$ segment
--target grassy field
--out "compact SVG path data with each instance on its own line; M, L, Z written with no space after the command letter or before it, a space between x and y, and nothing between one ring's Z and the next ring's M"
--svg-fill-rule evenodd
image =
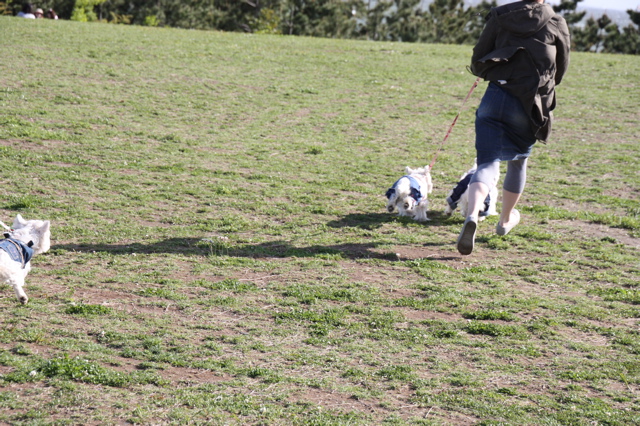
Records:
M640 88L638 56L574 54L569 74L558 90L557 122L551 144L537 146L530 160L529 183L521 205L523 223L505 238L494 235L495 216L481 223L474 255L462 258L453 246L463 218L443 216L446 194L473 161L473 120L485 83L472 95L434 167L429 223L418 223L386 213L384 191L409 167L428 165L475 78L465 71L472 49L468 46L398 44L235 34L0 17L0 154L2 161L0 219L9 224L15 215L52 221L52 250L34 260L26 289L30 304L21 306L7 285L0 294L0 423L16 425L73 424L435 425L446 424L627 425L640 423Z

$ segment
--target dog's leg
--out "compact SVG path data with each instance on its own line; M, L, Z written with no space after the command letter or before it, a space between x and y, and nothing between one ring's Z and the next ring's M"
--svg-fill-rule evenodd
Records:
M407 209L399 205L398 206L398 215L401 216L405 217L406 216L412 216L413 214L414 213L410 210L407 210Z
M444 212L445 215L450 216L452 215L455 210L455 208L452 208L451 205L450 201L452 201L451 198L453 194L453 191L450 191L445 200L446 202L446 206ZM456 203L456 207L457 209L457 205Z
M387 193L389 194L387 204L387 210L389 213L393 213L396 207L397 195L394 190L394 192L392 193Z
M28 297L25 292L23 288L25 283L25 276L20 272L12 275L8 281L13 287L17 298L22 304L26 304L28 301Z
M427 215L428 202L423 201L416 206L414 210L415 210L414 220L422 222L426 221L430 221L430 220Z
M468 200L468 191L465 191L465 192L460 199L459 204L460 212L463 218L467 218Z

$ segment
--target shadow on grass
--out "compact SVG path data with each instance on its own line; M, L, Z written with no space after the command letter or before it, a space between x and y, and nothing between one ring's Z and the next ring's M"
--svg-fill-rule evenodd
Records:
M234 245L226 241L213 238L172 238L150 244L135 243L131 244L66 244L52 246L51 251L54 254L61 251L72 251L86 253L106 253L118 255L145 254L176 254L188 256L219 256L261 258L314 258L375 259L397 260L395 253L381 253L374 251L377 245L373 243L360 244L316 245L305 247L294 247L289 243L282 241L269 242L257 244Z
M403 225L410 225L414 224L428 227L437 226L447 226L453 223L462 223L465 221L458 214L453 218L440 211L429 211L428 216L430 220L426 222L415 222L412 218L397 216L397 213L369 213L349 214L339 220L327 222L327 226L334 228L348 228L348 227L372 230L379 228L385 224L390 223L400 223Z
M306 247L296 247L285 241L278 241L255 244L234 245L227 240L215 237L209 238L171 238L151 244L134 243L130 244L66 244L52 246L52 251L72 251L88 253L103 253L127 255L136 253L143 254L158 254L162 253L171 254L206 256L221 256L259 258L313 257L324 258L371 259L398 260L395 253L387 253L375 251L379 244L373 243L359 243L328 245L314 245ZM387 223L399 223L403 225L420 226L447 226L446 220L450 217L438 212L431 212L429 215L432 220L424 223L415 222L411 218L382 213L360 214L350 214L339 220L328 222L327 226L335 228L345 228L350 227L371 230L378 228Z

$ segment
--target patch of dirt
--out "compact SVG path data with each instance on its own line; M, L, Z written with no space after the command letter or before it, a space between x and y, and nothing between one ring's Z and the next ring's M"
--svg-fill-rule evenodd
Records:
M192 331L203 320L216 327L186 338L188 344L201 345L203 336L214 337L243 338L243 333L258 324L271 323L269 300L254 304L257 319L235 313L233 307L211 306L188 303L188 309L181 308L180 302L156 297L142 297L135 293L136 283L118 282L118 262L111 263L117 255L131 256L130 252L122 251L122 245L104 246L75 246L81 252L104 250L114 255L84 263L82 253L74 254L72 245L67 245L68 252L61 255L48 255L35 262L36 274L27 280L38 285L31 298L48 298L61 305L54 309L61 312L71 297L76 303L105 305L126 313L137 321L154 321L169 318L179 327ZM382 249L367 245L343 245L336 248L346 252L346 259L339 261L340 272L354 282L361 283L393 298L416 296L415 281L425 282L402 261L424 259L441 263L453 269L461 269L476 265L492 266L499 262L505 265L521 256L516 250L490 250L480 241L477 252L470 256L460 256L455 249L455 234L441 244L403 245ZM385 390L383 398L360 398L352 393L328 387L298 386L285 395L289 403L311 403L314 407L341 412L362 412L379 421L393 415L408 419L416 417L447 424L472 424L481 420L435 406L419 406L412 401L417 392L405 386ZM276 298L280 289L299 281L312 281L315 273L318 283L323 282L325 271L298 269L295 265L277 270L256 271L249 268L218 276L219 269L210 266L205 272L193 273L200 257L206 258L207 252L193 247L183 250L190 258L183 260L172 259L172 267L161 277L181 281L180 293L193 303L205 289L189 282L199 279L215 282L227 277L254 283L258 288L270 290ZM487 388L509 387L525 395L549 395L548 379L528 376L528 384L498 372L488 375L479 368L471 350L467 353L442 346L426 349L424 355L460 367L461 371L476 372ZM627 230L581 221L549 221L544 232L563 234L562 238L589 240L609 237L629 247L640 248L640 239L631 237ZM239 378L219 371L174 367L163 363L161 368L151 370L170 382L173 387L231 382ZM224 354L245 362L280 368L290 361L243 347L241 342L238 347L226 345L224 350L237 351ZM515 295L536 295L554 293L560 298L578 299L586 296L572 288L563 288L521 283L508 288ZM458 314L407 308L390 308L400 311L407 322L434 320L458 322L462 319ZM568 342L583 343L597 348L609 345L608 339L600 335L562 327L558 335ZM163 242L146 247L132 244L131 251L150 254L140 261L139 267L165 269L162 263L143 265L147 260L156 261L156 254L180 255L182 249L169 251ZM68 316L64 331L90 334L100 330L100 326L85 318ZM536 364L536 369L553 374L552 357L529 358L515 356L508 361L500 360L495 362L522 365ZM302 335L266 336L254 337L255 342L267 346L278 343L286 350L285 339L294 347L307 337L306 330ZM108 368L129 372L139 370L142 360L108 355ZM296 368L297 377L328 377L322 367L310 364L308 373ZM48 358L59 349L29 343L25 345L33 352ZM438 372L422 366L416 373L426 379L438 377ZM72 267L74 274L49 277L49 272ZM237 296L251 303L264 295L260 292ZM82 278L82 272L101 271L98 278ZM327 349L327 354L315 347L315 357L331 356L333 349ZM354 386L347 380L336 376L336 384ZM432 392L451 392L450 385L443 382L443 388ZM491 338L483 336L469 336L480 343ZM138 288L161 286L150 282L143 282ZM0 350L10 350L18 344L2 344ZM392 260L387 263L360 261L365 259ZM0 365L0 375L14 370ZM232 292L220 291L217 297L229 295L236 297ZM626 323L632 328L638 319L629 319ZM260 385L250 386L256 392L260 392ZM524 399L519 404L525 405L531 402ZM64 282L70 279L71 289ZM6 297L14 296L7 291Z
M624 187L626 188L615 189L611 189L604 192L604 195L610 196L610 197L626 199L636 200L640 199L640 190L636 188L633 188L629 186ZM621 185L625 185L624 184L619 177L614 177Z
M640 248L640 238L635 238L630 235L628 230L621 228L616 228L600 224L581 221L557 220L559 221L550 221L554 231L564 234L571 234L579 238L590 240L606 238L613 238L618 242L625 245L638 249Z
M402 313L405 319L411 321L439 320L455 322L460 320L460 315L444 313L435 311L418 310L408 309L402 309Z

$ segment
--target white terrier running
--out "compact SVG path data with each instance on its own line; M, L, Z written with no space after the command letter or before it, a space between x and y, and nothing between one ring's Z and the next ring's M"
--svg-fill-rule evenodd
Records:
M6 239L0 240L0 280L1 280L13 286L17 298L23 304L28 303L28 298L23 289L26 277L31 268L30 261L33 256L48 251L50 247L50 222L38 220L26 220L18 213L13 223L13 229L8 230L4 235Z
M431 220L427 217L428 197L433 188L429 165L415 170L407 166L405 170L405 175L396 181L391 188L389 188L385 194L388 200L387 205L387 210L391 213L397 208L399 216L410 216L417 221L426 221Z

